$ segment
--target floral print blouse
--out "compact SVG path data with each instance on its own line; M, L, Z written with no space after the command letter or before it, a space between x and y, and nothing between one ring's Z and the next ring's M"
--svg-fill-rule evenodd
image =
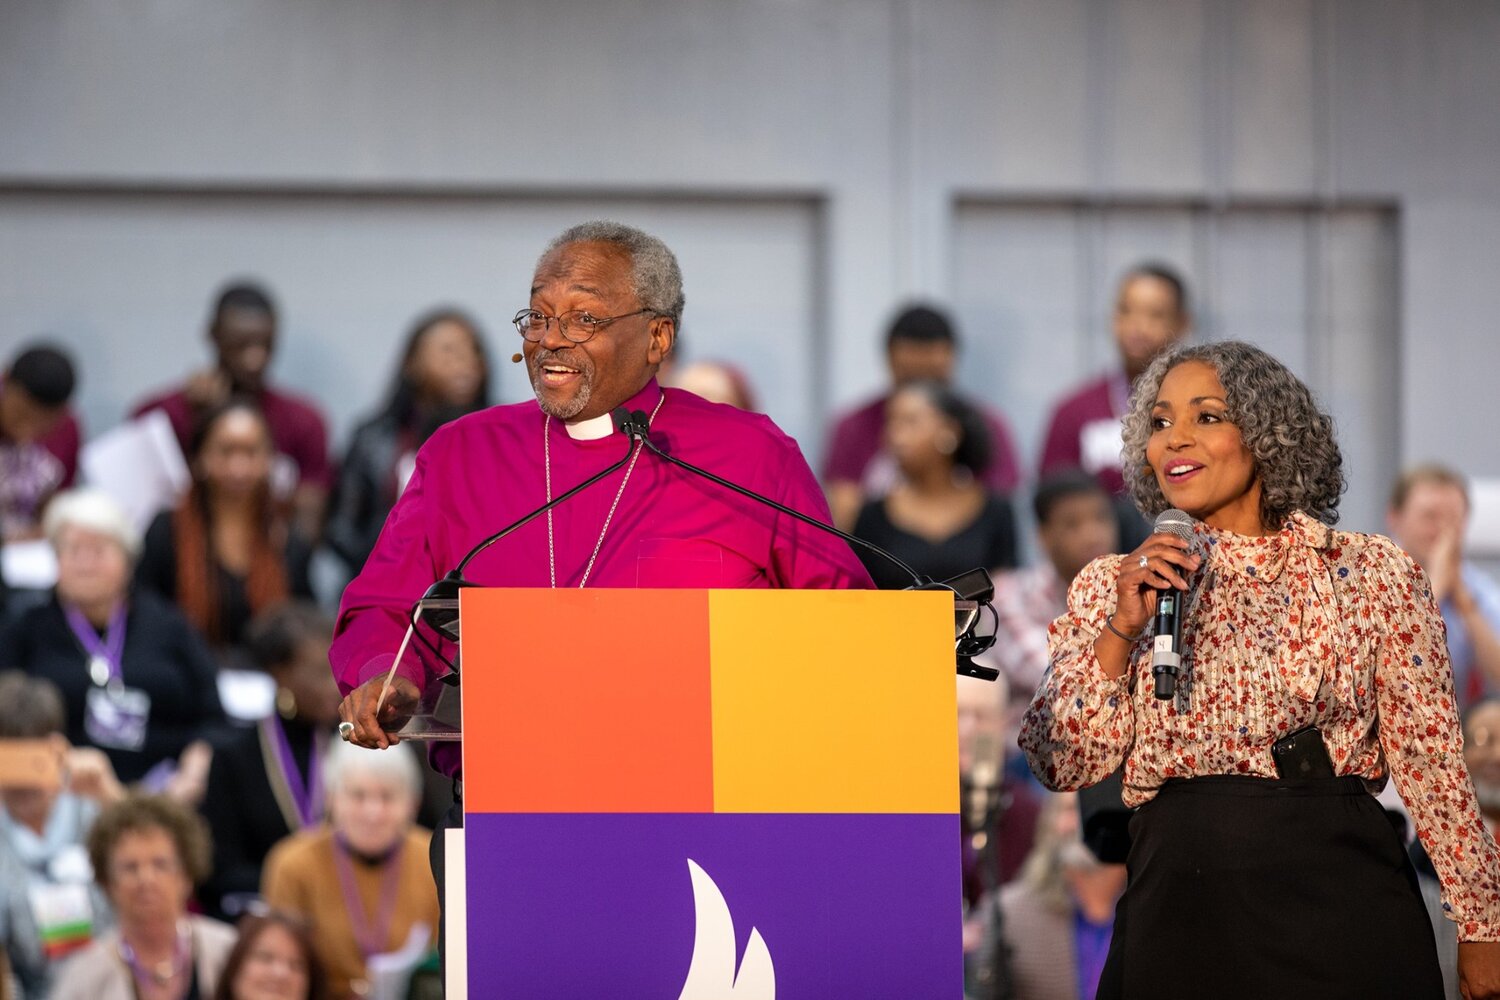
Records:
M1019 741L1035 774L1050 788L1067 791L1097 783L1124 764L1124 802L1140 806L1168 779L1220 774L1277 777L1270 746L1280 737L1310 724L1319 726L1338 775L1358 775L1377 793L1389 770L1439 875L1445 913L1458 924L1460 940L1500 940L1500 851L1482 823L1465 763L1443 625L1425 575L1395 543L1381 536L1338 531L1298 512L1279 533L1253 538L1197 527L1206 561L1197 573L1184 625L1184 662L1173 700L1155 699L1149 638L1135 642L1126 674L1111 680L1099 664L1092 648L1116 602L1115 583L1122 556L1104 556L1083 569L1070 589L1068 611L1050 626L1050 666L1027 711Z

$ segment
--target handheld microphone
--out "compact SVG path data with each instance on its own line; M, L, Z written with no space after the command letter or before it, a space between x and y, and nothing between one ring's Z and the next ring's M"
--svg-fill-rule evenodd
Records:
M908 590L939 590L952 592L958 600L970 600L991 607L994 589L988 572L982 568L972 570L946 581L934 581L920 574L904 561L882 547L844 531L755 491L726 479L664 451L651 439L649 416L643 411L628 412L621 406L612 415L618 428L643 445L645 449L668 463L790 517L815 529L842 539L847 543L874 553L898 568L914 581ZM980 616L976 612L975 619L955 642L960 673L993 682L998 676L998 670L972 663L972 657L990 648L995 643L995 636L976 633Z
M1173 699L1181 664L1182 625L1185 615L1183 603L1187 594L1172 587L1158 590L1156 611L1153 622L1154 642L1152 660L1152 672L1155 683L1155 698L1162 700ZM1156 518L1153 528L1154 533L1167 533L1188 542L1196 549L1197 541L1191 516L1175 508L1164 511Z

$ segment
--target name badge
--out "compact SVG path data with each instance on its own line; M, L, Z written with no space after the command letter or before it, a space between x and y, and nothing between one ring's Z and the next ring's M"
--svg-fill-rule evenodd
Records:
M55 960L88 944L92 938L94 916L86 883L73 882L61 884L37 884L28 889L29 903L45 956L49 960Z
M1102 470L1119 468L1123 441L1123 429L1121 419L1111 419L1093 421L1083 426L1080 433L1081 460L1084 471L1094 475Z
M151 700L145 692L120 685L112 685L104 687L90 687L86 697L84 728L91 742L98 746L126 750L140 750L144 745Z

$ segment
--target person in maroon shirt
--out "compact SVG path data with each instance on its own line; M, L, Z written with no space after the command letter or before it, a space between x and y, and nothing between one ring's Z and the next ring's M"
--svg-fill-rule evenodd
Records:
M864 502L883 496L898 476L895 465L883 448L887 403L896 388L917 381L951 384L957 358L958 338L950 319L943 312L924 304L905 308L894 320L887 335L887 359L892 384L885 392L836 419L820 473L836 526L851 531ZM1009 430L1003 416L981 407L991 444L991 460L984 474L984 482L996 495L1007 496L1019 483L1019 468Z
M50 345L34 345L18 353L0 376L0 537L14 541L40 537L41 512L51 496L71 482L77 467L78 431L67 404L76 386L75 368L66 353Z
M332 482L325 417L313 403L270 386L266 376L274 353L277 334L277 313L268 293L251 284L235 284L223 289L216 302L207 334L216 354L214 367L193 373L181 388L148 398L133 409L132 418L160 408L169 416L179 442L186 454L196 423L203 414L227 402L232 395L254 398L270 427L276 451L296 467L284 485L291 489L297 525L306 539L319 538L327 495Z
M1192 328L1186 284L1176 271L1161 263L1142 263L1128 270L1120 281L1113 317L1113 330L1120 357L1120 367L1084 384L1065 397L1054 407L1045 436L1039 472L1040 478L1078 468L1095 477L1115 499L1123 547L1131 550L1149 534L1137 511L1124 497L1125 485L1120 465L1121 438L1120 421L1125 412L1132 384L1157 356L1183 339Z

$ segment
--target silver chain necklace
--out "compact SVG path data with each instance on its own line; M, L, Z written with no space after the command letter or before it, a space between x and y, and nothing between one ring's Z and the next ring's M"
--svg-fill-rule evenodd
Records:
M643 448L636 447L626 470L625 475L611 504L579 584L580 589L586 585L601 549L613 516L627 486L636 463ZM550 426L552 418L548 413L544 422L544 463L546 502L551 503L552 491L550 467ZM549 509L546 513L548 537L550 587L557 588L553 512ZM648 419L648 428L652 424L666 397L664 393L659 398Z

